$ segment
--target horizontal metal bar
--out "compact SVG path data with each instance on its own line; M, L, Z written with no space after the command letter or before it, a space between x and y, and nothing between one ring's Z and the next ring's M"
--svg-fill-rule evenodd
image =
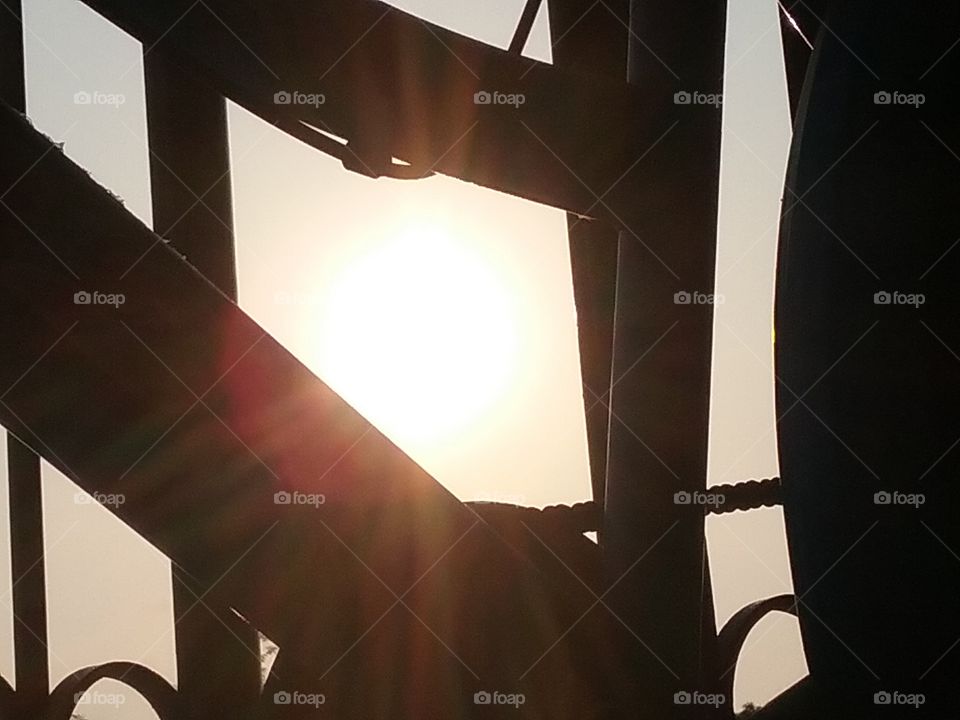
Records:
M640 208L665 203L670 186L681 185L701 159L685 150L684 134L668 132L678 116L671 89L653 88L644 93L621 82L570 73L472 40L373 0L320 0L306 5L296 0L277 0L266 5L223 0L194 3L189 0L86 0L87 4L142 41L148 53L157 48L173 53L211 88L270 122L300 120L349 140L360 162L374 168L393 156L418 166L575 212L604 217L620 225L632 225ZM695 110L684 106L678 110L688 117Z

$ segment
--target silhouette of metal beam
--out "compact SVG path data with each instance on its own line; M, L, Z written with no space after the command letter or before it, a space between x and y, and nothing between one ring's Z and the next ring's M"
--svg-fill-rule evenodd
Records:
M16 707L4 709L23 719L39 716L49 693L49 672L43 506L40 458L13 434L7 433L7 459L10 523L10 548L13 615L13 637L16 679L16 692L11 699ZM9 0L0 11L0 98L21 112L26 110L25 63L21 0Z
M668 718L685 717L686 708L673 702L675 692L710 689L714 681L711 653L715 634L706 563L703 505L682 502L703 491L706 485L716 247L726 6L725 2L631 0L628 77L652 104L671 103L677 110L663 127L677 164L686 172L683 186L668 182L654 203L639 198L636 222L621 233L619 242L604 537L611 606L634 633L622 635L637 679L632 709L649 717ZM633 160L643 165L649 158L636 155Z
M172 54L214 90L272 123L302 122L350 141L354 165L375 170L391 156L414 165L576 212L602 217L627 225L647 199L684 182L685 170L675 165L681 153L670 136L656 143L677 108L670 102L655 102L624 83L577 75L469 39L372 0L320 0L306 5L295 0L279 0L268 5L221 0L196 3L186 0L87 0L87 4L142 41L148 54L159 48ZM491 104L474 104L475 93L490 93ZM510 95L523 95L523 104L508 104ZM648 150L645 162L634 166L637 157Z
M22 0L4 0L0 25L0 99L22 112L25 108L26 98L24 47L22 17Z
M237 289L226 103L223 98L200 86L158 49L144 57L145 88L154 229L185 253L193 266L226 295L236 301ZM228 716L242 719L256 703L260 689L259 638L256 631L231 610L212 609L196 600L200 596L188 574L174 563L172 574L179 698L196 716Z
M483 522L359 415L190 266L16 113L0 106L0 186L5 194L0 216L4 261L0 268L0 330L7 342L0 358L0 387L9 389L0 403L0 420L89 492L124 496L113 511L194 578L200 600L212 608L234 607L291 655L283 680L302 683L288 690L323 692L337 717L371 718L386 706L395 717L457 717L473 710L473 693L488 688L519 688L550 717L579 719L624 681L604 644L611 616L589 612L594 596L554 593L548 580L520 558ZM384 668L390 668L396 682L382 684Z
M611 374L618 232L616 224L601 220L588 220L571 213L567 221L574 295L577 313L578 336L589 459L594 500L603 507L605 492L609 415L607 398ZM558 68L577 73L593 75L615 82L626 79L629 0L597 4L589 0L550 0L549 12L553 59Z

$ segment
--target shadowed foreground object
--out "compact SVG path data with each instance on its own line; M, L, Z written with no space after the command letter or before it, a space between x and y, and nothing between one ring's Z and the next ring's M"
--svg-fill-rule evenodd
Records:
M325 709L338 717L466 717L475 711L475 691L524 692L524 718L590 718L616 685L616 659L601 650L608 616L594 611L564 634L594 603L586 589L572 593L522 560L479 517L454 498L316 378L173 251L12 110L3 107L0 116L5 161L0 167L0 186L8 189L0 215L4 254L0 279L0 327L6 342L0 370L0 421L90 493L124 494L118 515L184 569L210 607L232 607L280 645L278 690L312 690L326 697Z
M862 2L839 5L825 20L831 32L821 32L801 102L784 199L776 306L777 411L781 470L788 535L801 628L812 680L805 687L820 696L805 706L832 705L836 717L959 717L960 637L960 527L957 522L960 505L960 374L957 278L960 273L960 175L957 89L960 55L955 48L960 12L955 3L934 3L920 12L907 4ZM919 714L908 698L923 697Z

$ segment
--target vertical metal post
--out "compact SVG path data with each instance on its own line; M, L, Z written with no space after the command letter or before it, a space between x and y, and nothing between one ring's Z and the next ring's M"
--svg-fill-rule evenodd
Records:
M49 693L49 672L42 494L39 457L15 437L8 434L7 460L9 492L11 565L13 585L14 641L17 715L21 718L32 718L40 715ZM0 16L0 98L23 113L26 108L25 67L21 0L9 0Z
M636 679L633 696L623 698L626 717L687 718L692 708L674 701L675 693L700 689L711 684L704 653L712 644L712 618L705 622L704 508L691 502L692 493L705 490L709 411L713 310L708 297L713 295L718 201L721 109L706 96L722 94L725 4L692 0L631 0L628 78L664 117L664 142L670 153L661 188L647 189L640 221L619 239L604 536L604 551L610 583L615 583L607 602L633 632L624 634L624 651ZM679 93L696 93L697 103L686 104Z
M25 108L25 69L22 12L22 0L4 0L5 9L0 19L0 97L8 104L22 112Z
M144 54L149 149L151 154L151 180L155 231L175 245L207 279L235 301L237 296L226 101L216 93L199 85L159 48ZM250 713L260 693L259 639L256 631L231 612L216 612L200 601L188 578L175 567L172 571L179 689L185 704L198 717L242 717Z
M39 457L12 435L8 435L8 479L10 491L11 559L13 582L14 639L17 707L21 718L34 718L40 715L49 693L49 662L47 646L47 619L42 495Z
M570 214L567 220L574 294L577 312L579 345L588 448L594 501L602 505L604 501L608 434L607 394L610 384L613 338L613 326L618 233L614 226L603 221L589 220ZM589 0L552 0L549 11L554 63L559 67L622 81L626 73L629 0L617 0L599 4ZM599 195L608 188L594 188Z

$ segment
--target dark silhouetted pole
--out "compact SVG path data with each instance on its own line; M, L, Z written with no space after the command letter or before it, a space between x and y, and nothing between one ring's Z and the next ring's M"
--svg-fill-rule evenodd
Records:
M632 711L645 718L676 718L691 710L673 700L676 692L691 692L710 685L708 651L714 640L703 629L710 589L704 582L705 568L703 507L696 505L695 493L704 491L706 478L712 341L714 274L717 225L725 2L631 0L628 77L660 120L662 140L634 158L639 168L662 157L667 142L672 163L663 163L657 193L637 193L636 221L620 236L619 249L604 536L609 581L616 584L607 602L632 631L622 636L637 681Z
M574 295L576 305L580 359L590 467L594 500L602 505L604 501L609 417L608 406L612 356L618 232L613 224L600 220L585 219L575 214L568 214L568 228ZM586 0L553 0L549 6L553 59L559 68L606 78L613 81L623 81L626 71L629 0L599 4ZM598 195L608 188L599 188Z
M49 692L49 663L47 645L47 623L42 491L39 458L12 433L8 436L7 463L8 470L12 585L17 712L22 719L39 716ZM21 112L25 112L26 100L22 8L20 0L11 0L0 15L0 97Z
M145 53L144 60L154 224L156 232L169 240L208 279L234 301L237 296L226 101L214 91L201 86L179 69L159 47ZM255 630L232 613L209 609L209 600L202 601L202 590L185 572L173 566L173 587L179 690L186 705L202 716L241 717L250 712L260 691L259 638Z

